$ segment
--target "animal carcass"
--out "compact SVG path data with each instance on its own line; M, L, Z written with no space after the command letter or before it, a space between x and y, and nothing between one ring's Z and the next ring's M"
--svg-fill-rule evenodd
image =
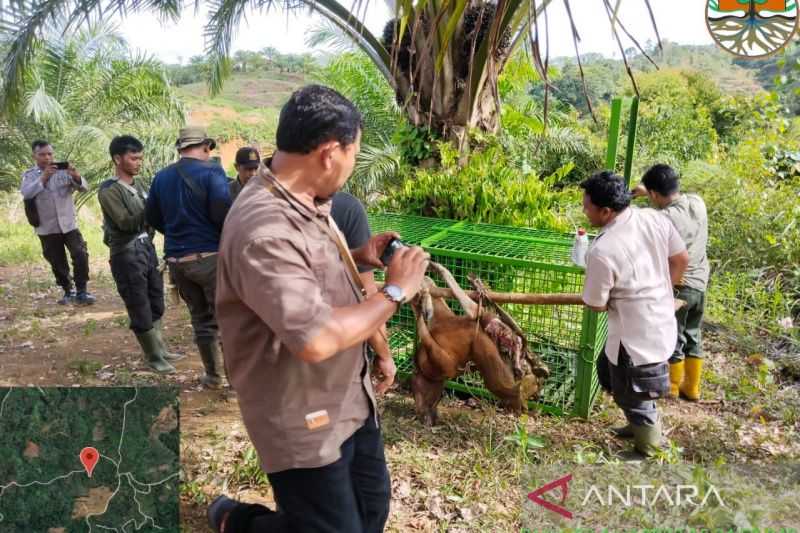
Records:
M494 314L480 307L460 288L450 272L440 265L432 263L432 267L436 269L453 292L466 314L456 315L442 298L432 298L428 291L433 285L431 278L426 278L423 289L412 304L416 317L417 330L420 342L415 355L415 371L411 381L417 415L425 424L432 425L437 422L437 406L441 398L446 380L457 378L464 373L471 362L483 378L486 387L509 409L519 412L525 408L528 400L537 397L549 372L546 366L536 359L531 358L524 339L517 339L517 334ZM498 348L498 334L506 339L512 338L522 344L530 366L525 374L518 376L517 362L505 360Z

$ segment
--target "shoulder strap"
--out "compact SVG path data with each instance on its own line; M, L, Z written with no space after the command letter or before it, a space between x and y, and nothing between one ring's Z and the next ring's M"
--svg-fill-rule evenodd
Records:
M202 187L201 187L191 178L187 175L181 167L181 162L179 161L174 163L174 167L182 179L185 185L201 204L202 205L206 205L206 194Z
M117 181L113 179L115 178L108 178L102 182L98 188L98 191L102 191L112 186Z
M342 236L331 217L326 216L327 224L323 223L319 218L313 218L314 222L333 240L337 247L340 255L343 261L347 267L350 275L359 293L359 300L363 300L366 296L366 291L357 268L357 266L349 250L343 241Z

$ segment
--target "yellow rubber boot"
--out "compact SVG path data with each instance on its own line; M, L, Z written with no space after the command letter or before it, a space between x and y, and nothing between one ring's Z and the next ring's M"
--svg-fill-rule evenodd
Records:
M670 381L670 390L669 397L675 399L679 398L679 388L684 379L684 361L682 360L675 363L670 363L669 367Z
M698 401L700 398L700 383L703 360L699 358L687 357L685 361L685 376L683 382L680 387L680 395L684 398L690 401Z

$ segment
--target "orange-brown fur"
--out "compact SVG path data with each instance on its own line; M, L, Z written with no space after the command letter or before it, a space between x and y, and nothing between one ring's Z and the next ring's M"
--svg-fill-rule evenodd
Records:
M446 380L455 378L463 373L468 363L472 362L483 377L486 387L510 409L519 412L529 395L529 390L536 382L528 379L517 382L510 367L504 362L494 342L471 317L455 315L440 297L433 301L434 313L429 329L421 314L417 312L417 327L420 343L415 356L416 370L411 382L414 395L417 415L428 425L436 424L437 408Z

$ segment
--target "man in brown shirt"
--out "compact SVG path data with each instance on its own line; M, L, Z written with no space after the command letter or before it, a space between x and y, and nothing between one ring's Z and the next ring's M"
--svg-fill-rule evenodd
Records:
M387 519L391 494L365 346L403 301L417 294L429 259L419 247L397 250L387 270L385 290L364 298L354 263L381 266L379 258L393 234L379 234L351 254L330 215L331 199L351 174L360 145L362 117L353 104L332 89L310 85L294 93L281 112L276 137L277 152L246 185L247 189L228 214L221 239L217 288L217 314L226 352L225 363L230 383L236 391L245 425L274 491L280 512L219 497L208 510L210 526L218 531L250 533L258 531L381 532ZM389 353L375 358L376 373L395 373Z

